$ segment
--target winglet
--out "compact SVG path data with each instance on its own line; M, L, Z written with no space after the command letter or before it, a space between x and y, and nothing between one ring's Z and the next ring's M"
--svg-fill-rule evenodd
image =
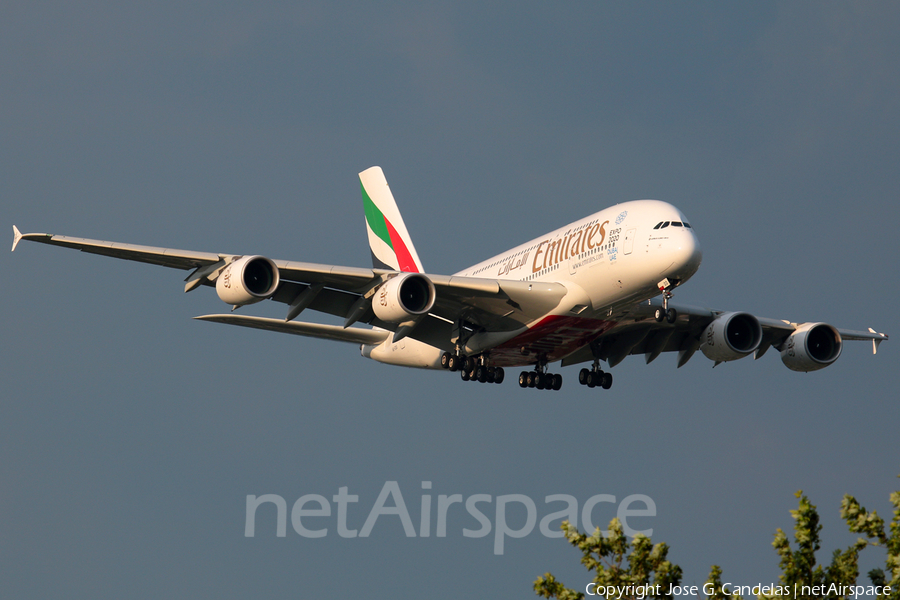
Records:
M11 251L15 251L16 247L21 239L23 238L23 235L14 224L13 226L14 238Z
M877 352L878 347L882 341L888 339L886 335L876 332L873 328L868 328L869 332L881 337L872 339L873 342L873 355L878 353Z

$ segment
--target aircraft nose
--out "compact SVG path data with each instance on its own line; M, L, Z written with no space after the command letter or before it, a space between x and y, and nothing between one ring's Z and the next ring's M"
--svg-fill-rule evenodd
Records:
M687 273L692 274L696 272L702 261L702 250L696 235L692 230L685 230L683 234L676 237L673 241L675 246L673 249L677 256L676 263Z

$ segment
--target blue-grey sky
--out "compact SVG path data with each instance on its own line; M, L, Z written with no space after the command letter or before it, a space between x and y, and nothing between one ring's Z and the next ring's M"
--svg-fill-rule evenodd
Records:
M667 199L691 218L704 250L704 264L675 300L796 321L826 321L840 327L900 333L897 230L900 151L900 7L894 2L693 3L529 2L503 7L481 3L187 2L9 2L0 7L0 222L23 229L152 245L356 266L370 265L357 172L382 165L428 272L450 273L616 202L640 198ZM332 498L344 486L360 500L349 506L348 526L360 530L386 481L397 481L417 529L422 495L453 495L526 495L536 502L539 518L561 507L544 503L545 496L648 495L658 513L633 522L671 545L670 558L684 568L686 583L702 583L715 562L735 584L771 583L779 562L770 544L776 527L791 531L796 489L807 492L824 522L822 559L854 540L837 515L844 492L888 516L888 493L899 487L896 338L873 357L868 343L848 343L835 366L802 375L783 368L776 352L713 368L701 354L677 371L670 355L647 366L636 356L611 369L617 383L606 394L576 385L574 367L558 393L459 382L457 375L389 367L362 359L357 347L193 321L192 316L228 310L209 289L182 294L182 272L25 243L13 254L0 254L3 390L0 406L0 589L16 598L459 597L532 598L531 583L548 570L575 588L590 581L575 549L537 533L506 541L503 555L494 555L494 537L464 538L479 523L456 504L443 537L407 538L398 516L382 516L368 538L342 539L334 517L311 518L312 527L329 527L324 538L275 537L274 509L260 509L255 538L244 537L246 495L278 494L290 505L306 493ZM285 307L263 304L241 311L281 317ZM593 518L604 525L616 514L612 504L599 504ZM507 518L514 527L524 523L524 508L512 507ZM881 557L869 550L863 573Z

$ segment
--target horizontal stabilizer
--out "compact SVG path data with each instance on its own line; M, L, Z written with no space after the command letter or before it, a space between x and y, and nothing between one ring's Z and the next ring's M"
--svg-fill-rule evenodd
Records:
M280 319L276 319L228 314L216 314L195 317L195 319L292 334L358 344L378 344L385 340L390 333L389 331L373 329L351 328L344 329L338 326L293 321L287 322Z

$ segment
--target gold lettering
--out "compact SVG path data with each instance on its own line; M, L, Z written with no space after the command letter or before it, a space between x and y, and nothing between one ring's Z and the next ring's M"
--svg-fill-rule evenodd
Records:
M532 272L535 273L542 269L538 265L538 259L542 252L542 246L549 242L543 241L539 243L536 249L535 255L532 267Z
M579 230L573 237L574 241L572 245L572 250L571 255L573 256L579 254L584 251L580 247L583 237L583 231Z
M586 237L586 243L588 249L592 249L600 244L593 244L593 239L599 228L600 225L594 224L590 229Z
M544 262L544 269L555 264L559 261L559 253L561 245L562 240L557 239L550 244L550 248ZM549 259L549 265L547 264Z
M604 243L606 234L605 226L610 222L608 220L599 226L599 232L601 235L601 239L598 245L602 245Z

